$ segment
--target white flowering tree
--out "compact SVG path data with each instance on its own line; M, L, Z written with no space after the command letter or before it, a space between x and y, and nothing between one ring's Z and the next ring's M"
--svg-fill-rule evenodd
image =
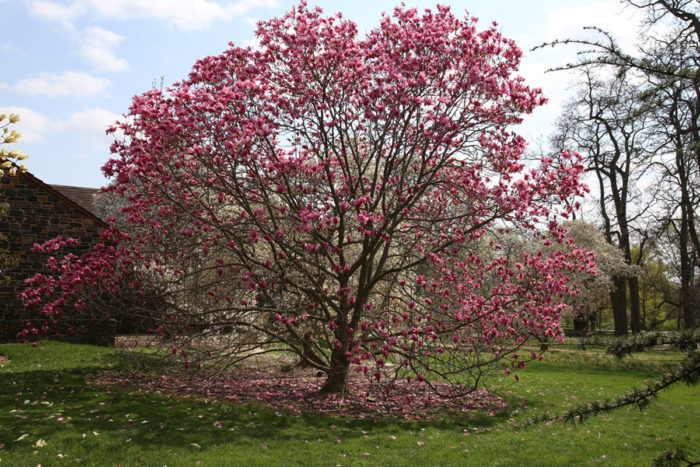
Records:
M7 174L11 176L16 175L17 171L22 171L26 170L24 164L17 165L28 156L17 149L8 150L3 146L17 142L21 135L15 130L10 127L21 119L18 114L0 114L0 179ZM0 280L5 279L6 272L12 264L12 259L7 248L4 247L5 239L0 232ZM5 217L9 208L9 204L3 200L0 203L0 218Z

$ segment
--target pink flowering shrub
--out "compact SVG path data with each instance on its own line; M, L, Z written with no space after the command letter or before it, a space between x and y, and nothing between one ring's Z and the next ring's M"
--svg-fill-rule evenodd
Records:
M143 332L155 323L154 317L160 318L165 305L163 293L155 283L135 269L131 256L119 242L125 245L127 236L109 229L103 236L107 243L96 245L88 252L80 257L70 253L65 255L59 260L56 256L63 248L76 243L74 239L57 237L34 247L34 251L50 254L45 266L53 274L38 274L25 280L28 287L21 295L26 307L37 307L41 316L51 319L42 322L41 329L29 325L19 334L20 340L27 340L37 335L88 334L93 337L88 341L103 342L116 332ZM95 336L96 331L104 335Z
M544 158L536 168L527 169L521 159L526 142L508 128L546 100L516 74L522 51L493 27L478 31L475 18L458 19L445 6L423 13L399 7L362 39L353 22L308 9L304 2L284 16L259 24L260 49L235 47L197 62L188 78L164 92L153 90L135 97L127 117L116 127L125 137L112 145L115 156L103 169L116 183L107 188L128 200L123 212L128 234L114 235L115 247L99 247L85 258L61 265L55 278L34 278L25 297L50 317L83 303L86 290L124 288L146 290L143 284L123 282L125 264L138 278L151 278L166 304L153 331L174 340L171 352L188 365L210 358L238 359L279 348L295 352L303 363L327 374L321 392L342 392L352 371L381 386L408 382L431 387L445 398L473 391L488 373L515 371L537 355L519 350L530 339L561 339L560 318L565 298L576 293L567 276L574 272L595 272L594 258L568 241L559 223L568 213L556 209L586 191L578 179L583 168L577 155L565 152L557 162ZM507 248L514 231L542 244L561 243L562 249ZM100 262L99 274L89 265Z

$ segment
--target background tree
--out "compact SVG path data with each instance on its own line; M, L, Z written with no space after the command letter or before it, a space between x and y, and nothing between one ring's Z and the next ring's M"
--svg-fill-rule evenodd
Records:
M8 144L13 144L17 142L21 136L16 130L11 129L11 125L15 124L20 121L20 116L16 114L0 114L0 177L3 177L5 174L14 175L19 171L27 170L24 164L16 165L15 162L19 162L24 160L28 157L18 149L8 150L2 146Z
M653 244L642 253L637 248L633 252L635 262L640 268L639 278L640 282L640 298L642 323L645 331L657 330L664 322L671 318L677 318L679 308L677 300L678 295L678 288L671 278L676 277L671 265L677 264L673 261L668 262L663 258L661 239L657 234ZM671 246L670 251L676 250Z
M21 136L15 129L10 130L10 126L18 122L21 118L16 114L0 114L0 180L6 175L13 176L19 171L26 170L24 163L17 165L16 162L21 162L28 157L18 149L8 150L3 145L16 143ZM5 246L5 238L0 233L0 280L5 280L8 269L14 265L14 260L10 252ZM9 209L9 204L3 200L0 200L0 218L4 217L7 213Z
M700 169L698 153L700 141L700 134L696 129L699 110L696 92L683 89L683 83L678 82L666 82L664 88L654 93L650 98L654 104L657 134L662 138L666 152L660 155L655 162L655 168L661 175L661 179L664 189L660 195L665 208L663 212L658 215L659 233L666 235L666 241L673 239L676 247L677 271L676 277L679 283L679 307L681 311L680 317L686 328L696 327L696 301L694 291L699 262L700 244L697 231L697 210L700 205Z
M616 80L640 88L635 97L639 109L628 116L643 116L653 128L654 141L649 142L645 150L654 155L653 174L660 177L656 185L663 188L657 192L662 203L653 212L658 224L650 227L649 232L666 232L669 227L676 231L679 275L673 279L679 282L683 325L692 329L697 323L693 301L700 248L700 239L697 232L698 190L698 168L700 160L699 102L700 94L700 78L697 71L700 60L700 7L697 2L685 0L661 0L637 1L627 0L625 4L645 10L647 16L637 48L639 53L631 54L621 49L610 34L594 27L603 37L599 40L568 40L554 43L578 44L586 47L579 62L561 67L567 69L592 67L614 76Z
M638 98L632 85L623 80L613 78L606 81L597 76L593 70L587 68L582 71L581 77L582 81L575 97L568 102L557 122L557 132L552 140L555 150L568 147L586 155L586 170L594 176L597 186L598 211L602 220L604 236L608 243L620 249L627 264L632 266L633 233L641 230L639 224L653 207L654 196L648 193L644 196L637 186L642 183L654 149L648 114L643 111L644 105ZM627 274L621 269L613 279L614 286L610 293L616 335L627 334L627 296L630 300L631 329L635 334L641 330L639 287L637 275Z
M328 373L322 392L344 391L350 366L388 388L398 379L414 381L453 395L472 391L490 371L507 372L538 356L517 354L528 338L561 338L560 317L565 297L575 292L567 277L571 271L596 271L592 255L567 241L556 204L583 193L578 156L566 152L557 164L544 157L537 168L526 171L521 159L526 142L507 128L544 101L539 90L529 89L515 73L522 52L493 27L479 32L473 19L457 19L445 6L422 14L399 7L364 38L358 38L355 23L308 9L303 2L285 16L259 24L260 51L233 47L222 54L197 61L189 77L164 93L155 89L135 98L125 121L118 126L126 137L112 146L116 156L103 170L117 182L107 189L125 197L125 221L137 227L118 236L117 260L162 278L168 307L156 331L175 340L221 333L236 344L234 358L245 358L240 342L258 350L292 349L307 364ZM77 295L60 286L89 272L83 267L101 258L97 253L88 260L68 261L49 288L45 277L35 277L24 296L48 315L74 307ZM548 225L548 233L536 236L543 246L561 242L561 251L508 253L501 241L512 229L532 230ZM114 268L99 269L112 281Z
M616 285L616 280L621 277L626 278L639 277L640 271L638 267L627 262L623 252L616 246L609 243L603 234L601 234L595 225L581 220L576 220L563 223L568 230L568 236L574 240L575 244L579 247L595 253L598 273L594 276L582 273L572 274L572 280L576 281L580 292L569 301L574 325L574 330L578 332L589 331L596 324L600 323L602 310L607 309L610 303L609 298Z

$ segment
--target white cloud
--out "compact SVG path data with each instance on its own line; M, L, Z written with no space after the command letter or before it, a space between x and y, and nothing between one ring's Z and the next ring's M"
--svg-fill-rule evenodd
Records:
M519 74L525 78L528 86L535 88L541 88L545 97L547 97L548 102L545 108L557 114L560 112L563 101L568 94L568 90L575 84L576 73L572 71L546 71L552 68L552 63L537 61L525 61L519 68Z
M617 0L599 0L596 2L581 6L564 6L545 9L547 14L542 30L527 39L529 44L572 38L595 40L604 39L599 33L583 30L587 26L596 26L612 34L620 46L632 52L636 42L640 22L643 18L643 12L634 8L623 8ZM536 109L532 116L527 117L520 131L532 138L547 134L552 131L552 125L561 112L563 105L570 95L577 80L577 71L558 71L546 73L547 69L566 66L567 63L574 63L579 59L578 52L585 48L572 45L562 45L552 48L548 47L527 53L519 69L520 74L526 78L526 83L532 87L541 87L549 102L544 106Z
M51 125L53 130L57 131L70 133L77 139L91 141L95 147L107 148L113 140L113 136L105 134L107 128L115 123L121 117L117 114L102 108L91 108L89 109L75 112L66 120L60 121Z
M91 5L102 17L123 19L143 17L164 20L180 29L187 30L207 28L215 19L224 19L228 16L225 8L214 2L205 0L151 0L146 2L141 0L113 0L109 1L97 0L90 0Z
M81 42L79 53L89 61L94 66L96 71L129 71L129 64L124 58L120 58L115 55L112 49L118 46L125 38L111 31L92 26L87 28Z
M19 115L21 120L12 126L22 135L18 142L19 148L24 143L33 143L42 142L49 125L49 119L44 115L36 111L24 107L11 106L7 107L0 107L0 114L7 114L14 113Z
M81 15L85 13L85 7L82 1L75 1L69 4L60 3L49 0L24 0L29 12L33 15L48 21L59 23L65 26L70 27L75 20Z
M640 22L643 18L643 12L634 8L625 8L617 1L609 0L583 6L565 7L567 6L549 9L547 21L544 29L546 40L574 38L594 38L601 39L600 35L592 36L593 32L584 32L582 27L595 26L613 35L623 48L630 49L635 44Z
M236 17L244 15L249 11L254 8L262 7L271 8L277 6L277 0L242 0L235 3L228 4L225 9L229 17Z
M0 87L13 90L19 93L36 96L55 97L59 96L84 97L89 97L102 93L111 83L109 79L95 77L87 73L78 71L67 71L60 73L55 73L43 72L34 77L25 78L21 79L11 86L0 82Z
M551 66L551 64L544 62L526 61L520 65L518 73L526 79L526 82L529 86L542 88L545 94L548 90L558 86L561 81L558 76L552 73L545 73Z
M260 50L261 46L260 39L257 37L253 37L252 39L246 40L241 43L242 47L249 47L254 50Z
M260 38L254 36L249 39L243 41L239 44L235 44L244 47L250 47L254 50L260 50ZM258 25L261 20L257 18L249 17L243 17L241 21L249 26L256 32Z
M12 126L16 130L22 135L16 146L22 148L24 144L39 143L51 140L52 136L58 133L65 135L76 141L88 142L93 148L108 152L108 147L114 139L114 136L105 134L107 128L115 123L121 116L105 109L99 108L92 108L72 113L68 118L63 120L55 119L29 108L16 106L0 107L0 114L17 113L21 120ZM85 145L77 145L85 151Z
M76 0L68 5L61 4L50 0L26 0L30 13L50 21L71 24L80 16L90 13L109 19L120 19L147 18L165 21L178 28L184 30L205 29L213 22L217 20L226 20L244 15L253 8L262 7L276 7L277 0L241 0L232 3L222 4L209 0Z
M260 19L252 17L245 17L241 19L245 24L249 25L251 28L256 29L258 24L260 21Z

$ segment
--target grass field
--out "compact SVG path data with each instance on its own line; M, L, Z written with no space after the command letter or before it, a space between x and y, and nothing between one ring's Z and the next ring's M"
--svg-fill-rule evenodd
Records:
M431 421L373 417L358 419L311 414L291 415L254 403L232 403L107 386L87 385L88 375L121 365L112 349L47 342L35 348L18 345L0 345L0 353L9 359L0 363L0 466L43 465L152 466L308 465L650 465L655 456L666 449L683 448L700 461L700 387L677 386L663 393L660 399L642 411L634 407L594 417L579 426L554 422L522 428L517 426L532 415L548 411L560 411L581 402L616 396L633 386L652 380L660 369L681 356L670 352L652 352L621 363L599 350L583 350L571 345L552 350L549 360L528 365L516 383L512 378L502 384L498 392L510 402L510 410L493 417L481 412L459 417L436 417Z

